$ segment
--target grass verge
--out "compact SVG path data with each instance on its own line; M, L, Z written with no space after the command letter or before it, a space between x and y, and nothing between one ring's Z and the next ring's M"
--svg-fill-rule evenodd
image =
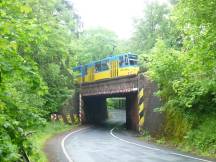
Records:
M200 156L204 158L207 158L215 160L216 158L215 150L211 152L208 150L214 150L210 148L209 148L205 150L202 150L194 147L194 145L187 142L186 140L181 142L170 139L168 140L164 137L156 138L152 137L147 133L146 133L142 136L138 137L138 139L144 141L148 143L154 144L171 149L176 149L174 150L180 151L185 153L189 153L195 156ZM212 146L213 148L213 145Z
M33 148L34 152L33 153L30 157L30 160L33 162L46 162L48 161L44 151L43 150L44 145L47 140L52 137L62 132L70 130L76 127L76 125L71 126L71 125L64 124L63 122L59 121L57 122L48 122L46 125L35 130L36 132L35 134L30 137L30 141L34 142L33 143Z

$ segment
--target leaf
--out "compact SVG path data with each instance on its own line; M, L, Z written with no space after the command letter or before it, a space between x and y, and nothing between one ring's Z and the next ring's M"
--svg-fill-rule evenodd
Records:
M26 5L22 5L24 6L20 6L20 11L23 13L27 14L31 12L32 12L32 8Z
M11 41L10 43L10 47L16 50L17 48L17 43L15 41Z

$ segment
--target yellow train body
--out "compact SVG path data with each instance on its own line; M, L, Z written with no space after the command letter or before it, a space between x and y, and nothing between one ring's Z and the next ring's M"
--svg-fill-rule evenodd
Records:
M86 71L87 71L83 78L84 78L83 81L84 82L91 82L95 81L94 78L94 73L95 69L92 65L91 67L88 67Z
M107 71L99 72L94 74L94 81L100 80L104 79L111 78L110 72L108 69Z
M139 71L139 67L125 67L123 68L119 68L118 76L135 75L137 75Z

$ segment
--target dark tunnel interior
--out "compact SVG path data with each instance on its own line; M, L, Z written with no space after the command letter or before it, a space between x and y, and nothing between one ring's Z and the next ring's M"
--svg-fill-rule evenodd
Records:
M138 129L138 110L137 93L133 92L135 93L119 94L112 95L92 96L87 96L82 98L83 100L84 120L85 124L95 124L97 125L105 122L105 120L109 122L108 118L112 116L116 116L113 118L117 119L116 123L120 119L122 115L121 113L124 113L125 119L125 124L127 129L129 129L137 131ZM118 100L119 104L111 105L110 105L109 101L110 99L116 101L114 100ZM116 110L113 109L109 106L114 106ZM120 111L118 112L116 114L116 111ZM112 113L114 112L115 114Z

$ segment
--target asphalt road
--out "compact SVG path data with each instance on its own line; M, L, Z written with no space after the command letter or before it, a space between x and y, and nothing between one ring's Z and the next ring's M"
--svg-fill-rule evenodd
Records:
M115 129L115 126L121 124L124 120L125 113L121 111L118 112L112 112L110 116L110 120L102 126L99 127L93 126L81 128L73 132L69 133L62 138L61 145L66 161L75 162L204 162L202 161L208 162L210 161L199 158L165 149L154 145L148 144L144 142L138 140L130 134Z

